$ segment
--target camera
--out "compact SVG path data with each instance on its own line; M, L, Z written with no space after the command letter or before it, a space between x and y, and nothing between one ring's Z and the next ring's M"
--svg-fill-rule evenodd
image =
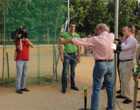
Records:
M120 53L121 49L121 40L117 39L115 39L116 49L115 48L114 53Z
M27 38L28 34L28 33L24 27L23 29L21 25L19 28L18 28L14 31L12 31L11 36L11 38L15 41L19 40L20 38L23 39L23 38ZM20 33L21 35L22 36L19 38L18 36Z

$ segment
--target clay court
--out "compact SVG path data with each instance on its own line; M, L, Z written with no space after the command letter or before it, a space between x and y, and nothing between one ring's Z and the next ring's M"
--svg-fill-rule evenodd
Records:
M30 90L30 92L25 92L21 95L15 93L15 86L5 87L0 87L0 110L80 110L85 107L84 106L84 102L83 91L84 86L87 86L88 90L88 96L87 107L90 108L91 97L92 89L92 73L94 64L94 60L92 56L81 56L81 61L77 66L76 71L76 75L75 79L77 87L79 87L80 91L74 91L70 89L70 83L68 84L68 88L66 94L62 94L61 91L61 84L60 80L62 67L62 64L59 60L58 67L58 77L59 81L57 82L54 81L50 83L51 82L47 82L44 84L40 84L29 85L28 83L30 79L31 81L31 77L36 77L38 76L38 72L37 67L38 69L37 55L37 51L38 47L34 47L36 48L30 49L30 57L28 73L27 86ZM52 53L52 46L41 46L39 47L40 51L40 76L43 77L51 77L55 79L52 70L52 61L53 57ZM15 78L16 74L16 69L15 62L13 59L14 51L14 47L11 47L11 46L6 48L6 52L7 51L9 55L10 75L10 79ZM107 99L106 90L102 90L100 93L100 97L99 110L106 110L107 104ZM116 110L133 110L133 103L127 104L128 105L122 104L123 99L117 99L116 102ZM134 82L132 78L132 93L134 93ZM0 65L2 69L2 53L0 55L0 60L1 62ZM117 84L117 91L119 88L119 83L118 78L117 76L117 81L116 86ZM140 98L140 92L138 92L138 101ZM0 47L0 52L2 52L2 47L1 49ZM5 72L5 77L6 79L7 75Z

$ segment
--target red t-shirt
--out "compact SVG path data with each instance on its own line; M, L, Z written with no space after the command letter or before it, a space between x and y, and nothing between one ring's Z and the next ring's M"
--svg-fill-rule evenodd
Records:
M15 44L17 52L16 61L21 60L29 60L29 45L28 41L23 41L22 39L22 44L23 48L21 52L17 47L19 45L20 41L16 41Z

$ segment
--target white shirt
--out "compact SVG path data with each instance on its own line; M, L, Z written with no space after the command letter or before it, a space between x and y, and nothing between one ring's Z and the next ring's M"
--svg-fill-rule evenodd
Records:
M124 42L124 43L121 44L121 51L119 57L120 60L127 60L135 58L134 57L135 49L137 44L137 40L131 35L131 36L127 38Z

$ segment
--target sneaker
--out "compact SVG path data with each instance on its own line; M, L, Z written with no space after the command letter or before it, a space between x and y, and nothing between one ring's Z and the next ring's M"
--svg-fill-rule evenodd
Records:
M22 94L22 93L21 89L20 89L16 91L16 93L21 94Z
M124 104L128 104L132 102L133 101L127 98L123 101Z
M135 107L140 109L140 106L137 106Z
M26 88L22 89L20 90L22 91L29 92L30 90Z
M121 93L121 90L119 90L117 91L115 92L119 94Z
M65 94L66 93L66 89L62 89L62 93Z
M119 95L115 97L118 98L122 99L127 98L121 95Z
M80 90L76 87L71 87L71 89L78 91Z

